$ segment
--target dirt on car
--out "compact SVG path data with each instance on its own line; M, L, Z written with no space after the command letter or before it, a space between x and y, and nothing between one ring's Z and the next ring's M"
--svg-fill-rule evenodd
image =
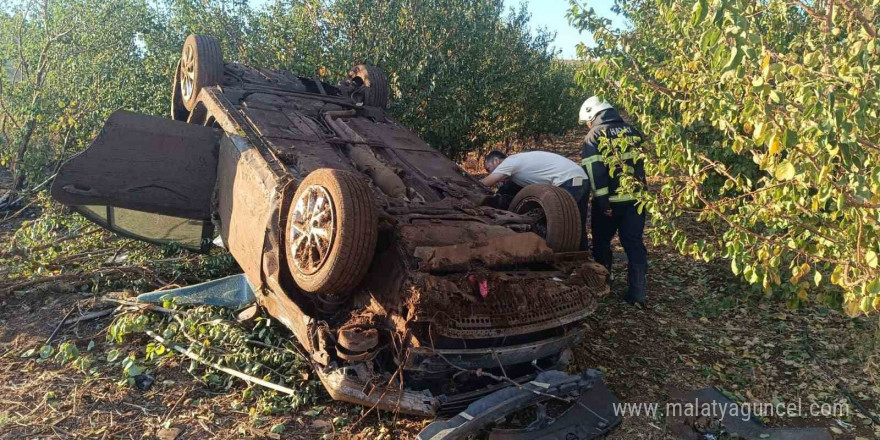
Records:
M186 39L173 83L171 120L122 111L115 112L91 147L62 166L52 188L52 196L102 226L123 235L156 243L175 243L195 251L206 251L216 241L228 249L257 293L257 302L290 330L304 348L326 388L335 399L415 414L436 415L455 409L446 404L462 393L473 401L497 384L483 376L461 372L486 371L528 381L543 369L558 368L586 330L585 321L607 290L605 269L580 250L580 214L570 194L549 184L525 187L508 206L493 206L488 188L386 113L390 83L381 68L355 63L344 80L333 85L318 78L225 62L219 41L195 34Z

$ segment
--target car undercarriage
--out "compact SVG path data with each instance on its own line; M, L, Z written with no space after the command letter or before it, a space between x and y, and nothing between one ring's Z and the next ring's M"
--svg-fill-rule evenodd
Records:
M554 187L536 188L504 210L486 205L489 189L387 114L388 80L379 68L358 64L340 84L332 85L315 78L259 69L223 61L219 43L209 37L191 36L185 45L173 85L172 120L122 111L114 113L90 148L64 164L53 186L52 196L103 226L128 236L157 243L176 242L192 250L206 251L217 234L257 291L257 302L274 318L288 327L306 352L332 398L407 414L450 417L480 398L511 384L532 381L541 371L562 366L586 330L585 320L596 308L598 298L608 293L605 269L577 249L580 234L577 208L568 194Z

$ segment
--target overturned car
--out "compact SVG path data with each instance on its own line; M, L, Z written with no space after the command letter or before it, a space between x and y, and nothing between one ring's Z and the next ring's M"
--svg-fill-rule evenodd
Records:
M584 320L595 310L597 298L607 293L605 269L577 251L580 236L578 210L568 193L555 187L535 185L520 192L506 211L483 205L489 190L385 113L390 90L385 75L377 67L356 65L343 83L332 85L318 79L224 63L219 43L208 36L190 36L186 41L173 83L172 120L122 111L114 112L91 147L62 166L52 188L53 197L101 225L124 235L156 243L175 242L195 251L205 251L218 234L257 291L258 303L291 331L307 352L332 398L420 416L455 415L479 398L510 384L495 380L500 376L523 383L533 380L539 371L557 367L585 331Z

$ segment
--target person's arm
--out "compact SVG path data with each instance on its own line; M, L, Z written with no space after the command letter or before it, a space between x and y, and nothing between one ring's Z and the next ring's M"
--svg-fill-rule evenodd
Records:
M504 174L498 173L492 173L487 176L480 181L487 187L491 187L509 178L509 176Z
M600 137L592 130L587 136L583 145L581 165L587 172L593 194L594 204L603 212L607 215L611 214L610 210L609 193L609 171L599 150Z
M485 185L491 187L507 179L518 171L520 160L514 155L505 159L487 176L480 181Z

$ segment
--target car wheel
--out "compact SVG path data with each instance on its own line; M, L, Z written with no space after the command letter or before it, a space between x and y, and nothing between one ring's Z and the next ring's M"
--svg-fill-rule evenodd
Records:
M215 38L201 35L189 35L184 44L177 76L180 89L181 101L186 110L192 110L195 106L199 92L205 87L216 86L222 82L224 73L224 65L222 51L219 41Z
M287 218L285 238L287 262L294 280L302 291L328 296L339 296L348 294L363 278L371 262L376 247L378 216L375 201L367 183L353 173L326 168L313 171L300 184L294 196Z
M551 185L529 185L517 193L510 205L510 211L520 214L532 215L537 218L534 232L543 237L550 248L557 252L570 252L579 250L581 235L586 231L580 231L580 214L574 198L565 190Z
M361 64L353 67L349 70L348 77L349 82L358 86L364 85L363 94L363 104L384 109L387 108L390 92L388 80L382 69L375 66L369 66Z
M183 100L181 90L181 73L180 69L181 61L179 60L176 66L172 84L171 117L172 119L178 121L186 122L190 113L185 106Z

